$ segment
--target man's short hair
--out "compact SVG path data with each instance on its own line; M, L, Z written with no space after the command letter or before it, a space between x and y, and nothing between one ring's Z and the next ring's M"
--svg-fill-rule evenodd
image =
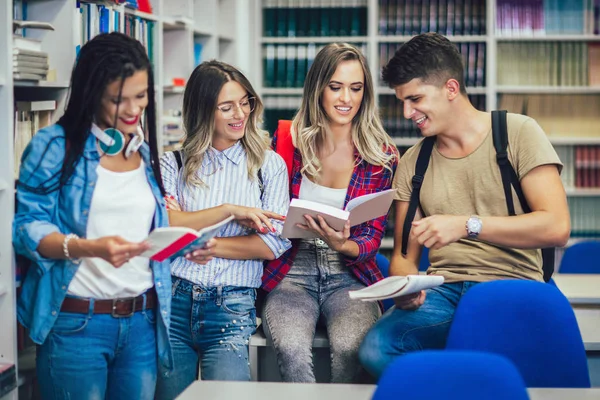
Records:
M442 87L450 78L458 81L461 93L466 94L466 89L464 81L464 70L463 59L456 46L445 37L439 34L431 32L418 35L414 37L399 48L387 65L382 68L382 78L391 88L408 83L414 79L420 79L425 83Z

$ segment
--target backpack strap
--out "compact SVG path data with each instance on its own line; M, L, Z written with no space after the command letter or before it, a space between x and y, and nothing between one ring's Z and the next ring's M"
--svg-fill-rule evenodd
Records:
M288 120L278 120L278 127L274 135L277 137L276 146L275 150L284 160L288 170L288 176L291 182L292 173L293 161L295 148L293 142L291 133L291 129L292 121Z
M262 173L262 169L258 169L257 174L258 181L260 193L260 195L259 199L262 201L263 196L264 192L264 182Z
M507 148L508 146L507 120L507 110L501 110L499 111L492 111L492 130L494 146L496 151L496 158L500 169L507 206L509 215L513 216L516 215L513 200L511 186L513 187L521 205L525 213L532 212L527 203L521 187L519 179L508 158Z
M423 180L428 167L430 158L435 140L435 136L424 138L416 163L415 173L412 179L412 190L409 205L403 226L402 241L402 254L406 256L407 252L409 234L411 229L411 225L414 219L417 209L420 204L420 191Z
M182 159L181 150L174 150L173 153L175 157L177 163L178 169L178 171L182 169L183 163Z
M531 211L523 192L517 175L509 160L507 151L508 143L507 120L507 110L501 110L499 111L492 111L492 132L497 161L501 174L504 191L508 212L510 216L516 215L514 207L512 192L513 187L522 208L525 213L530 213ZM542 248L543 268L543 275L545 282L549 281L554 271L555 257L555 252L554 248Z

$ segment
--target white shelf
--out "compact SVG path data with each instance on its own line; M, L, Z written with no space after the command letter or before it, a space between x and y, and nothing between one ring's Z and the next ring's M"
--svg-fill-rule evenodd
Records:
M193 29L193 20L186 18L182 18L165 17L163 20L163 30L180 30Z
M415 145L421 138L401 137L392 137L393 140L396 146L401 146L406 147Z
M6 84L6 80L4 78L0 77L0 87L5 86Z
M510 36L498 35L494 38L499 42L529 41L538 41L542 42L547 41L584 41L593 42L600 41L600 35L547 35L527 36L523 35L517 36Z
M483 35L463 35L461 36L446 36L450 41L455 43L462 42L486 42L489 36ZM382 35L376 37L376 41L379 43L403 43L408 41L414 36L380 36Z
M549 139L552 144L556 146L565 145L600 145L600 136L596 137L555 137L549 136ZM600 135L600 128L599 133Z
M159 17L156 15L140 11L125 7L125 14L133 15L141 18L146 20L155 21L159 21Z
M567 188L565 189L567 196L572 197L600 197L600 188Z
M49 89L65 89L69 88L69 82L59 82L37 81L15 80L13 84L15 88L24 87L31 87Z
M589 87L581 86L567 87L569 86L497 86L497 93L508 94L600 94L600 86Z
M177 87L165 86L163 89L164 94L183 94L185 90L185 87L183 86L179 87L178 85Z
M380 249L390 250L393 249L394 241L394 239L390 237L384 237L381 242Z
M209 37L214 35L213 33L202 28L198 28L194 27L193 30L194 35L198 36L202 36Z
M262 95L293 95L302 96L303 90L303 88L262 88Z
M261 37L261 43L266 44L290 44L313 43L328 44L334 42L340 42L359 43L366 42L370 39L365 36L330 36L332 37L324 36L317 37Z
M162 116L161 119L162 123L165 124L181 124L182 122L182 117L172 116Z
M487 88L485 87L467 87L466 89L468 94L486 94L487 92ZM391 88L382 86L383 87L378 87L378 93L380 94L391 95L395 95L395 91Z

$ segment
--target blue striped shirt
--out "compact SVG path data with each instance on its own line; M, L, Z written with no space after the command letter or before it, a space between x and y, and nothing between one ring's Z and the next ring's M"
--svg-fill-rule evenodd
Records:
M264 190L261 201L258 179L248 179L247 154L239 140L235 145L221 152L210 147L197 174L206 186L187 187L183 181L183 167L179 172L173 152L166 152L161 159L161 171L165 189L168 195L172 195L180 205L183 211L196 211L218 206L225 203L259 208L281 214L286 216L289 205L289 183L286 165L281 157L271 150L267 151L261 170L263 180ZM205 265L200 265L181 257L174 260L171 265L172 275L206 287L229 286L260 288L263 269L263 260L234 260L215 257ZM278 221L272 221L277 233L258 233L277 258L291 247L290 241L280 236L283 223ZM248 235L256 232L233 221L220 230L218 237L231 237Z

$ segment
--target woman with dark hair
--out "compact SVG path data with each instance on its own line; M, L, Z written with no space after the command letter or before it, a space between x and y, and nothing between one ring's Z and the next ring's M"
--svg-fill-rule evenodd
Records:
M145 240L151 230L168 224L160 173L156 137L154 87L152 68L144 48L138 41L119 33L98 35L82 47L72 73L69 97L64 115L55 124L38 131L23 154L17 189L17 209L13 227L14 249L33 262L23 283L18 309L18 320L29 330L32 340L39 345L37 353L37 374L42 395L45 399L150 399L154 397L158 360L167 370L173 366L168 335L171 302L169 262L157 263L139 255L149 247Z
M194 257L175 259L172 264L172 310L171 341L174 353L174 372L160 375L157 388L157 398L173 399L198 377L199 364L202 380L249 380L248 342L256 327L255 299L263 271L263 261L276 259L290 247L290 242L280 237L283 217L289 205L287 169L283 159L269 148L268 134L258 128L263 105L247 78L233 66L217 61L203 62L193 72L186 86L183 102L183 121L186 134L182 151L165 153L161 160L161 169L166 191L174 199L169 205L169 218L171 225L198 229L211 225L231 215L235 218L219 232L214 248L197 251ZM196 263L207 261L204 267ZM177 157L183 161L179 167Z

